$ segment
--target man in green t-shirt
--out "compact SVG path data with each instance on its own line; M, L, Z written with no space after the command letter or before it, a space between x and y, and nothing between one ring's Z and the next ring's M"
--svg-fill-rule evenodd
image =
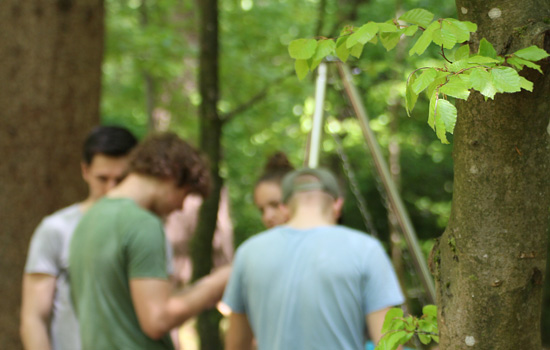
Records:
M178 208L189 193L196 193L206 196L209 190L209 178L208 171L198 152L171 132L152 136L139 145L131 155L129 175L86 213L75 231L70 248L70 280L73 300L80 325L83 350L140 349L173 349L168 333L173 328L206 308L214 306L221 296L229 275L229 267L221 268L181 293L173 294L166 269L166 247L161 218Z

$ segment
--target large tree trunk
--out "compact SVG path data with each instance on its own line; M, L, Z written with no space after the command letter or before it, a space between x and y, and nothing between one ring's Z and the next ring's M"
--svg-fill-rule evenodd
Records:
M212 267L212 241L216 226L222 180L219 174L219 164L221 157L221 150L222 122L218 114L217 107L219 96L218 67L218 5L217 0L197 0L200 16L200 56L199 87L202 101L199 109L200 125L200 145L201 149L209 159L213 185L212 192L202 205L198 226L193 241L193 246L191 251L193 263L193 279L195 280L209 273ZM201 350L217 350L223 348L219 330L219 323L221 316L215 308L199 315L197 323L201 346Z
M494 100L485 101L480 94L472 94L467 102L458 104L458 119L455 131L454 146L455 175L451 217L434 256L435 261L442 349L516 349L528 350L540 349L540 326L542 282L545 271L548 221L550 202L550 139L548 127L550 119L550 70L547 59L543 64L544 75L531 70L525 72L527 78L535 83L533 93L498 94ZM499 54L511 53L523 47L535 44L550 51L550 27L544 23L550 15L550 3L546 0L456 0L459 18L477 23L478 29L471 45L475 51L481 38L491 41Z
M2 276L0 283L0 347L4 349L17 349L21 347L18 333L21 290L21 279L30 236L42 217L62 207L84 198L86 194L79 168L81 145L86 134L92 126L99 122L100 67L103 49L103 2L96 0L71 1L3 0L0 4L0 51L2 55L0 71L0 155L0 269Z

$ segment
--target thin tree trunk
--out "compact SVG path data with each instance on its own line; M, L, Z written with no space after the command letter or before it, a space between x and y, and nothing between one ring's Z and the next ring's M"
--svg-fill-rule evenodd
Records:
M199 87L202 101L199 109L200 125L200 147L209 159L213 184L213 189L211 194L204 202L201 208L199 222L193 242L192 256L193 262L193 279L195 280L209 273L212 267L212 241L216 226L222 180L219 174L219 164L221 157L221 138L222 124L217 111L217 105L219 94L218 67L218 5L217 0L196 0L200 14L200 54ZM222 316L214 309L199 315L197 324L202 350L217 350L223 348L219 330L219 322Z
M494 100L485 101L479 94L472 94L467 102L458 104L458 119L455 131L453 156L455 177L451 217L447 228L436 248L435 259L441 338L441 349L508 349L537 350L541 349L540 328L542 281L545 272L548 220L548 212L550 205L550 138L548 132L550 101L550 71L547 61L543 64L544 76L532 70L525 72L528 79L535 82L533 93L498 94ZM494 44L498 54L510 53L535 43L550 52L550 27L544 23L550 14L550 3L545 0L516 1L504 0L456 0L459 18L477 23L478 31L472 43L475 47L484 36Z
M43 217L62 207L84 198L86 189L80 175L81 146L87 131L99 122L100 68L103 51L103 1L93 0L70 1L4 0L0 2L0 51L2 55L0 67L0 151L2 158L0 166L0 269L2 276L0 283L0 347L4 349L19 349L19 315L21 300L21 279L30 237L35 228Z

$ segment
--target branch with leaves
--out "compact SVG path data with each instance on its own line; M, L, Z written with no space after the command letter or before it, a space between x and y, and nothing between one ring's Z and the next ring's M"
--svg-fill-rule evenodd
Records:
M402 308L392 308L387 312L382 329L383 335L375 350L395 350L398 346L406 343L416 335L422 343L428 345L432 340L439 343L439 332L437 322L437 307L434 305L427 305L423 307L423 315L419 318L412 316L404 317Z
M350 56L360 58L365 45L381 43L388 51L394 48L402 37L413 37L418 31L422 33L409 51L409 55L422 55L432 43L440 47L443 60L440 67L423 67L412 72L407 80L406 89L406 107L409 117L420 93L425 92L430 100L428 122L442 143L448 143L446 133L453 133L457 115L456 107L447 98L467 100L472 90L478 91L487 99L493 99L496 93L513 93L522 90L532 91L533 83L518 74L525 67L535 69L542 73L540 66L536 62L550 56L546 51L536 46L531 46L503 56L498 55L492 44L483 38L476 53L472 53L468 44L471 34L477 30L477 25L471 22L448 18L433 20L435 14L423 9L413 9L405 13L397 19L393 19L380 23L371 21L358 28L345 27L338 38L298 39L289 43L289 55L295 59L295 69L299 79L303 79L309 72L314 70L326 56L336 56L345 63Z

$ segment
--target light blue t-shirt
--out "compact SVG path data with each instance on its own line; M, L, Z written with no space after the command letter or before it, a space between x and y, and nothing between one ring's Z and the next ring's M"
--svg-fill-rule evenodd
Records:
M364 337L366 325L365 316L370 313L391 306L401 304L404 300L400 287L391 263L379 241L364 233L340 226L325 226L304 230L293 229L287 226L280 226L248 239L237 251L230 280L226 288L223 300L234 312L246 314L258 343L258 350L364 349Z

